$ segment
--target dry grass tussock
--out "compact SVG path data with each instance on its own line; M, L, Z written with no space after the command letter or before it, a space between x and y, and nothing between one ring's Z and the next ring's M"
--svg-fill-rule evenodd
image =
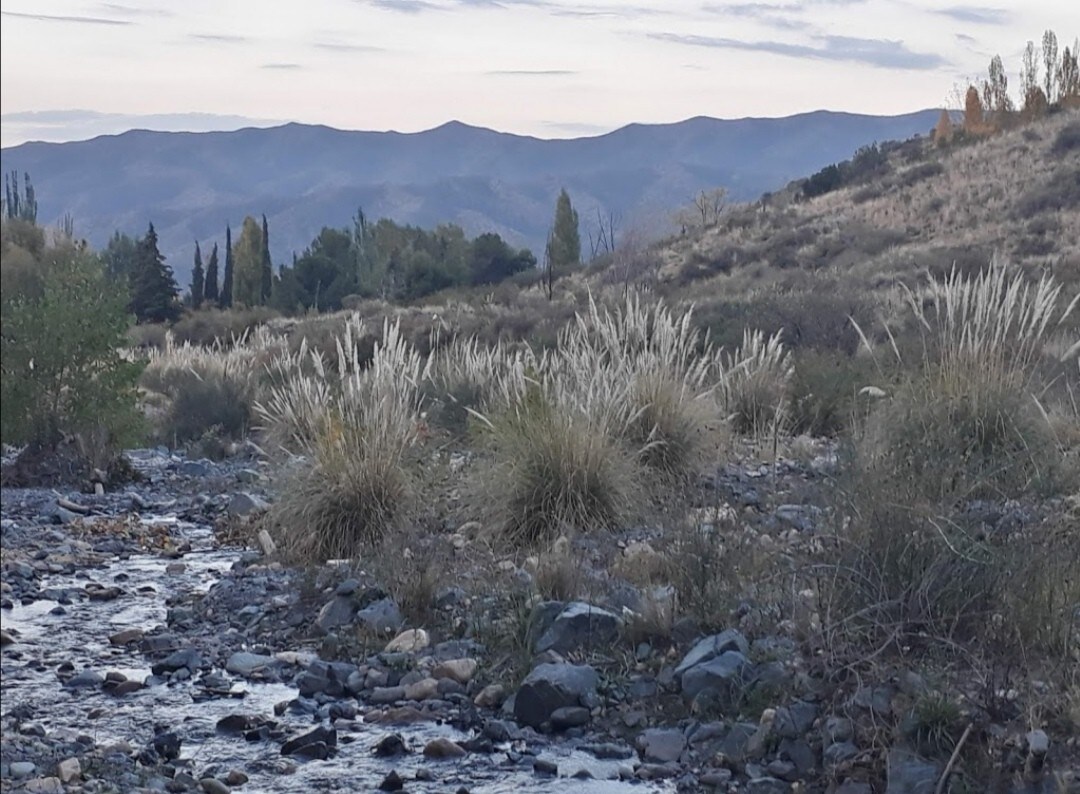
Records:
M401 336L397 324L386 324L369 366L362 368L356 343L363 329L358 321L349 325L338 341L338 372L330 373L317 353L309 353L310 369L303 369L305 362L294 356L288 360L300 370L270 390L268 398L256 404L257 414L269 437L279 440L283 449L305 460L294 466L269 517L287 554L308 560L349 557L380 540L406 513L412 486L409 457L420 427L420 381L424 365L420 356Z
M855 458L848 484L849 501L836 506L840 526L822 587L832 646L879 647L989 639L1000 649L1036 649L1068 656L1080 653L1075 611L1080 603L1080 582L1071 571L1080 552L1080 536L1067 519L1013 529L1006 523L987 530L985 509L1067 486L1069 453L1047 419L1069 407L1050 403L1051 391L1041 377L1047 341L1075 310L1079 299L1062 300L1061 287L1048 277L1034 283L999 265L970 278L957 273L907 294L909 309L924 331L924 359L910 366L907 379L870 414L855 441ZM1080 342L1064 352L1074 360L1080 351ZM1077 371L1066 369L1064 377L1076 377Z
M539 354L528 350L503 370L485 415L477 414L485 426L492 463L490 500L512 540L530 543L550 538L566 529L580 531L615 526L641 510L652 486L677 480L697 470L705 455L716 452L723 428L723 404L769 376L758 371L783 359L783 348L778 339L726 357L693 325L690 311L675 313L660 303L648 308L634 295L616 309L601 308L595 301L561 334L555 348Z
M210 432L233 438L240 438L249 429L253 404L263 390L265 366L284 353L284 342L264 327L226 342L219 341L207 347L184 342L179 344L171 334L167 334L162 348L150 350L140 384L145 391L166 396L167 401L158 434L165 440L175 443L190 442Z

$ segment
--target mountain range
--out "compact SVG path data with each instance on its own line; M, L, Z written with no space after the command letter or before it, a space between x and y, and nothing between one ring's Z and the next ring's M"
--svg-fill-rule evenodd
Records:
M420 133L350 131L292 123L274 127L198 133L137 130L70 143L31 142L1 150L3 170L30 173L39 203L39 223L49 225L70 214L78 235L100 248L116 230L140 236L152 220L158 232L161 248L182 285L187 282L195 243L222 243L227 222L237 230L246 214L268 216L274 262L286 262L304 249L323 226L346 226L361 206L367 216L430 227L447 221L461 225L469 235L495 231L513 244L541 252L559 189L566 187L581 218L583 241L596 223L596 212L615 215L624 231L634 225L649 235L668 231L673 209L688 204L699 191L723 185L733 200L749 200L851 155L861 145L929 133L940 111L928 110L897 116L874 116L822 111L781 118L718 119L699 117L672 124L631 124L602 136L549 140L498 132L454 121Z

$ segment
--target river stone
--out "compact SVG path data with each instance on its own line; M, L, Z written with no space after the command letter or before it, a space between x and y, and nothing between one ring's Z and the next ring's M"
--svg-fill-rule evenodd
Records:
M292 755L303 755L307 757L317 757L321 755L324 760L328 755L326 749L337 745L337 733L336 729L320 726L311 731L286 742L281 746L281 755L285 756ZM304 752L305 748L316 748L311 752ZM322 746L321 750L317 749L318 744Z
M637 739L637 745L645 762L665 763L678 761L687 746L686 738L681 730L670 728L655 728L644 731Z
M556 709L550 716L550 721L554 730L561 731L586 725L591 720L591 712L586 708L579 706L569 706Z
M689 699L693 699L706 690L714 690L722 694L730 691L731 687L743 680L744 675L750 666L748 659L739 651L727 651L707 661L689 668L682 674L681 685L684 696Z
M395 757L407 754L409 750L408 746L403 737L397 733L393 733L385 736L377 743L373 751L375 756L383 758L390 757Z
M279 662L274 657L243 651L237 651L232 654L227 661L225 667L226 671L232 674L247 678L269 667L275 666Z
M33 774L36 768L34 763L27 761L18 761L10 764L9 768L11 776L15 778L21 778L28 777Z
M893 748L889 753L887 759L887 781L886 794L933 794L942 771L939 764L925 760L911 752L902 748Z
M64 794L64 787L60 780L56 777L45 777L31 780L26 783L23 790L27 794Z
M444 737L440 737L430 741L425 747L423 753L425 757L436 759L449 759L462 757L466 755L466 750L456 743Z
M59 779L66 784L72 783L80 778L82 773L81 765L79 759L73 757L62 760L58 763L57 772Z
M200 779L199 785L206 794L231 794L231 789L223 782L211 777Z
M426 678L417 682L404 686L404 698L408 700L419 701L428 700L437 697L439 690L437 681L432 678Z
M0 647L6 647L15 643L16 641L13 636L6 631L0 631Z
M676 677L680 677L690 668L708 661L728 651L737 651L745 656L750 653L749 643L741 633L734 629L729 629L721 633L700 639L684 657L675 670Z
M380 633L386 633L399 630L405 622L396 603L391 598L383 598L367 606L356 613L355 620L363 625L368 629Z
M430 639L428 633L423 629L410 629L400 633L385 646L384 653L413 653L424 650L430 646Z
M496 708L501 705L506 698L506 690L504 686L500 684L492 684L485 687L478 693L474 699L474 704L481 708Z
M832 743L823 750L823 761L828 766L835 766L844 762L850 760L858 755L858 748L850 741Z
M751 779L747 783L745 789L746 794L791 794L792 789L790 783L771 777L760 777Z
M467 685L473 677L478 667L476 659L464 658L445 661L436 665L432 672L432 677L439 679L449 678L462 685Z
M66 681L63 687L71 689L78 689L95 688L101 686L105 680L103 676L95 671L91 670L84 670Z
M617 640L622 623L621 619L613 613L601 608L582 602L572 602L560 611L551 624L540 636L536 643L535 652L540 653L550 650L563 654L582 648L609 645Z
M376 687L372 689L371 693L368 697L369 701L374 704L388 704L405 699L405 687L401 686L394 686L392 687Z
M324 633L330 633L336 629L349 625L353 620L355 612L355 606L352 598L343 596L336 596L320 609L315 622L318 628Z
M152 666L153 675L159 675L184 669L193 672L197 671L202 665L202 659L198 651L193 648L186 648L173 652L162 661Z
M178 465L178 470L181 475L189 477L207 477L210 472L210 467L205 461L199 461L185 460Z
M136 628L129 628L113 634L109 637L110 644L121 646L137 642L142 639L144 633L142 629Z
M557 664L541 664L531 671L522 684L514 699L514 716L521 723L537 728L549 720L553 712L558 708L582 705L582 699L594 694L599 679L595 669L587 665Z

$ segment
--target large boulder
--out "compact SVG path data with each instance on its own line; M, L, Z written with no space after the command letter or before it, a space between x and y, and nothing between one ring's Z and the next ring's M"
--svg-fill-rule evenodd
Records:
M390 598L384 598L368 605L356 613L355 621L372 631L384 634L398 631L404 626L404 619L397 604Z
M337 629L351 624L357 611L352 597L336 596L322 607L316 618L316 626L324 633L330 633Z
M514 699L514 716L521 723L537 728L547 722L555 711L560 708L584 705L582 700L595 692L599 679L595 670L589 665L556 664L542 664L534 668L526 678Z
M537 640L535 651L541 653L550 650L563 654L583 648L612 645L617 639L623 622L618 616L604 609L582 602L573 602L564 607Z

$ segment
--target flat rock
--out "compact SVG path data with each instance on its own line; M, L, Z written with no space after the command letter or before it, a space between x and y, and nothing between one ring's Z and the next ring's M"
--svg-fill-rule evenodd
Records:
M719 634L700 639L685 656L675 670L676 677L681 677L688 669L708 661L728 651L736 651L746 656L750 653L750 645L740 631L729 629Z
M278 660L274 657L243 651L233 652L227 661L225 667L226 671L232 674L247 678L252 676L259 672L275 666L279 664Z
M681 730L673 728L653 728L643 732L637 739L637 745L645 762L664 763L678 761L687 746L686 738Z
M535 645L536 654L550 650L563 654L584 648L609 646L617 640L622 626L621 618L609 611L583 602L574 602L565 606L556 616L553 622L540 636Z
M711 689L726 692L733 686L742 682L750 666L749 660L740 651L727 651L719 655L687 669L681 676L681 686L684 696L689 699L695 698L706 689Z

